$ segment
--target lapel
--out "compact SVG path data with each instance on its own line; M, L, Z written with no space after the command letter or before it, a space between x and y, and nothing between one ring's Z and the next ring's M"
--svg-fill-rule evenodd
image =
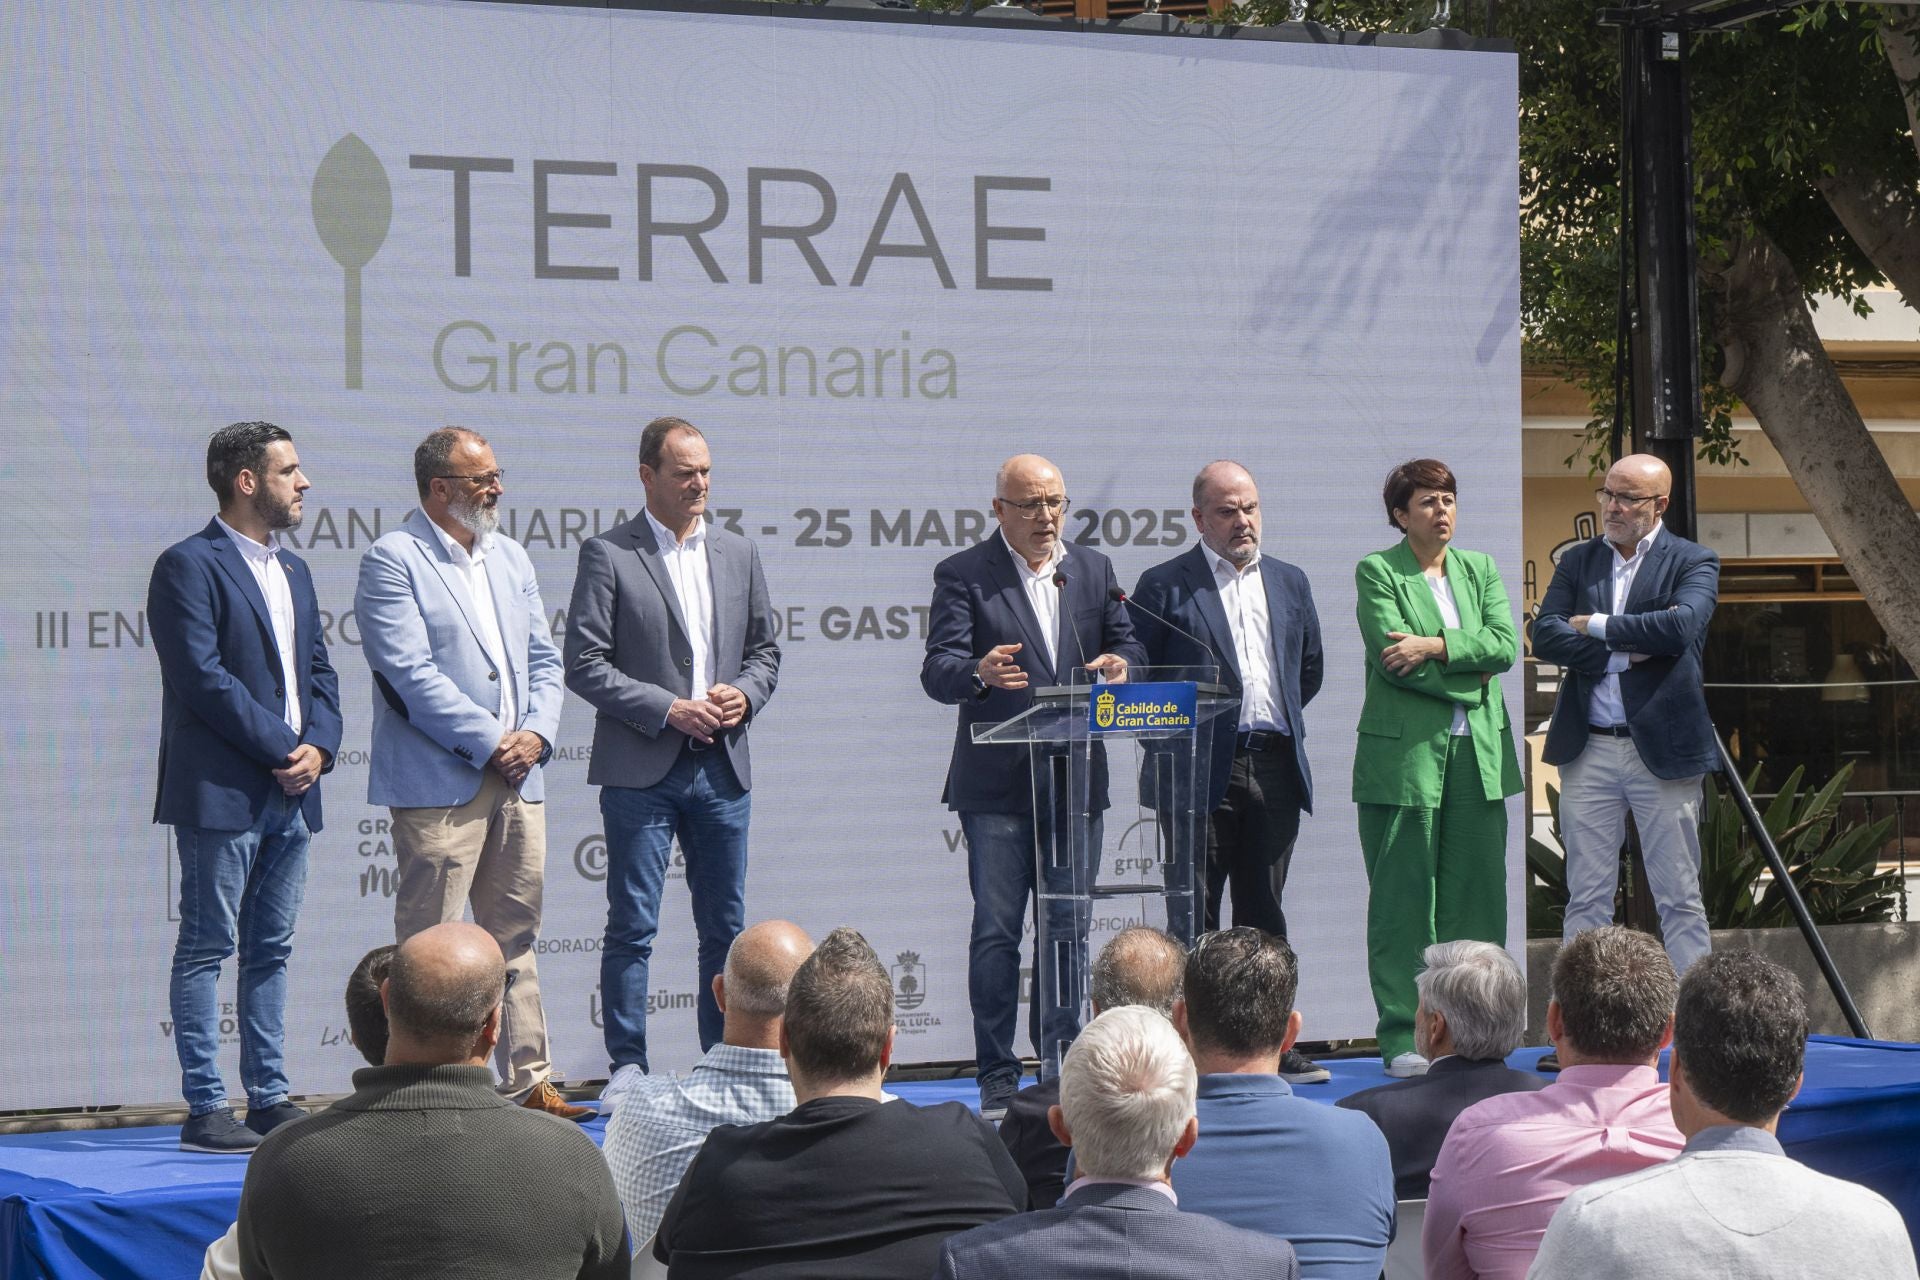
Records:
M1237 648L1222 603L1211 560L1203 545L1190 552L1185 571L1191 595L1214 642L1214 651L1226 665L1236 689L1244 687L1244 676L1239 667Z
M1634 579L1620 612L1625 613L1643 612L1650 597L1664 594L1666 562L1672 551L1672 535L1663 529L1660 535L1644 554L1645 560L1636 570Z
M722 633L727 623L727 614L721 602L735 598L732 577L741 567L739 557L733 549L723 547L714 525L709 522L703 535L708 567L712 614L712 631L709 641L715 660L716 679L720 670L719 654L735 651L722 642ZM743 589L739 596L745 598Z
M645 569L652 578L663 599L670 618L690 646L690 634L669 574L665 567L660 547L647 514L644 510L632 523L636 552ZM710 570L711 566L711 542L709 542Z
M484 655L486 651L477 622L477 608L461 576L455 572L448 552L431 521L424 512L416 508L403 522L403 526L421 543L423 551L465 620L476 645ZM490 583L495 581L489 568Z
M1438 636L1442 629L1442 619L1431 588L1427 585L1419 563L1405 538L1389 551L1387 559L1397 573L1396 588L1402 604L1403 615L1416 633L1423 636ZM1451 584L1453 576L1449 569L1448 576Z
M1596 537L1590 545L1592 549L1592 562L1585 567L1587 599L1583 602L1582 613L1613 612L1611 597L1611 575L1614 553L1604 534Z
M243 554L217 519L210 521L203 535L208 539L215 560L236 586L253 610L272 670L279 670L279 655L273 636L270 611L252 571L244 562ZM300 652L296 637L295 652Z
M997 530L990 536L987 553L988 570L1004 606L1011 611L1022 631L1023 654L1034 655L1035 664L1046 656L1047 647L1041 640L1043 633L1035 613L1027 598L1021 578L1003 534ZM1057 675L1050 672L1050 678L1057 682ZM1056 642L1056 653L1062 652Z

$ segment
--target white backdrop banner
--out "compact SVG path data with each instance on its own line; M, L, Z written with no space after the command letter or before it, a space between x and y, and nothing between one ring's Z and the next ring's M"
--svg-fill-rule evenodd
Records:
M390 936L394 864L383 811L366 805L370 684L351 607L359 555L412 508L411 449L428 430L453 422L482 431L509 473L503 527L529 549L559 638L581 540L640 511L634 449L645 421L672 412L703 427L715 457L713 507L760 544L785 650L777 696L756 723L749 916L858 926L896 975L904 1062L970 1058L965 851L939 796L954 717L917 686L933 565L989 530L993 470L1009 453L1039 450L1062 466L1074 504L1068 535L1113 557L1123 584L1192 544L1190 476L1214 457L1240 458L1261 481L1267 550L1306 569L1325 629L1327 682L1306 718L1317 791L1287 889L1309 1039L1370 1035L1361 861L1347 784L1362 680L1351 573L1359 556L1394 541L1377 496L1391 464L1436 454L1461 476L1462 543L1497 553L1512 590L1520 564L1516 62L1510 54L536 6L312 0L156 6L143 0L15 0L0 36L0 409L5 426L0 662L11 808L4 832L0 1108L169 1100L179 1088L166 1005L177 879L167 828L151 825L160 685L142 606L153 558L211 516L203 444L217 426L261 417L290 428L314 485L295 542L314 570L347 718L295 942L286 1047L296 1092L342 1091L354 1066L339 995L352 962ZM549 774L547 908L539 962L562 1075L605 1076L597 980L607 855L587 770L592 713L570 695ZM683 876L669 882L650 1001L657 1068L693 1062L695 967ZM1513 937L1522 931L1518 823L1509 853ZM237 1092L237 1043L228 1017L225 1072Z

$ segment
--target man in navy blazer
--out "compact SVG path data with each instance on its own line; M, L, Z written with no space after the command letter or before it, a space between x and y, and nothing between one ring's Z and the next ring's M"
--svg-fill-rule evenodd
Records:
M1035 880L1035 827L1028 748L972 743L973 725L1008 720L1033 705L1033 685L1066 685L1081 666L1114 681L1124 680L1129 664L1145 660L1124 608L1111 597L1117 583L1110 562L1098 552L1061 541L1068 499L1059 469L1037 455L1016 455L1001 466L993 505L1000 532L937 565L921 684L931 698L960 709L943 800L958 813L968 848L968 875L974 903L969 959L969 992L973 1015L978 1079L983 1111L1000 1112L1018 1088L1022 1065L1013 1051L1023 924ZM1077 1009L1042 1008L1037 998L1030 1010L1029 1033L1037 1052L1048 1039L1070 1039L1077 1030ZM1108 806L1105 753L1095 749L1089 775L1089 811L1098 815ZM1098 849L1101 835L1097 817L1086 847Z
M1197 1070L1182 1041L1162 1014L1141 1006L1123 1006L1095 1017L1067 1051L1060 1078L1060 1101L1047 1112L1056 1137L1073 1149L1077 1176L1057 1206L1003 1219L950 1236L942 1244L936 1280L1180 1280L1202 1274L1243 1280L1294 1280L1300 1273L1294 1250L1285 1239L1232 1226L1200 1213L1182 1211L1168 1179L1173 1164L1192 1150L1199 1135L1196 1114Z
M289 1101L283 1051L286 963L304 886L309 839L322 825L319 776L331 769L342 735L337 679L328 657L310 571L276 536L300 524L303 493L310 488L288 431L267 422L245 422L221 429L208 441L207 476L221 506L206 528L165 550L152 569L146 614L164 682L155 822L171 824L180 865L179 931L172 965L169 1002L189 1116L179 1139L183 1149L224 1153L249 1151L272 1128L306 1114ZM220 963L239 950L237 1015L243 1084L250 1104L244 1126L230 1112L218 1065L220 1021L217 991Z
M1720 764L1703 690L1702 655L1708 624L1717 600L1718 558L1712 551L1667 531L1661 521L1673 483L1667 465L1650 455L1628 455L1614 464L1597 496L1602 506L1603 535L1568 551L1557 566L1532 629L1532 653L1563 668L1563 678L1542 756L1561 773L1560 815L1569 890L1563 937L1611 922L1626 812L1634 816L1668 954L1678 974L1711 949L1699 888L1701 778Z
M1322 687L1323 659L1320 628L1307 577L1299 568L1262 552L1260 500L1252 475L1236 462L1218 461L1202 469L1193 481L1193 515L1201 545L1144 572L1129 603L1137 634L1153 666L1217 666L1224 684L1240 701L1238 718L1216 717L1207 802L1209 820L1204 933L1219 929L1224 891L1232 884L1233 922L1286 937L1281 898L1302 812L1312 812L1312 781L1305 743L1304 708Z
M375 690L368 802L389 807L398 876L393 907L397 943L466 912L500 946L509 978L495 1054L507 1096L564 1119L585 1120L593 1109L569 1105L551 1084L551 1055L534 951L542 916L546 841L543 764L550 757L564 697L560 653L551 638L532 563L521 545L497 531L504 475L487 440L471 430L451 426L431 432L414 451L413 468L420 507L369 547L361 561L354 606Z

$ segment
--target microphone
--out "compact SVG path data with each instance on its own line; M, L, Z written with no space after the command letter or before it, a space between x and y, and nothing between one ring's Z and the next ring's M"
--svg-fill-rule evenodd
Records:
M1133 600L1124 589L1116 585L1108 589L1109 600L1137 609L1194 642L1213 659L1217 667L1225 667L1218 654L1211 645L1166 617Z
M1064 592L1069 579L1063 570L1056 569L1052 581L1059 595L1059 612L1073 638L1074 644L1082 670L1087 668L1086 656L1076 628L1073 624L1071 616L1067 613L1064 597ZM1104 673L1097 673L1094 683L1099 683L1105 680Z

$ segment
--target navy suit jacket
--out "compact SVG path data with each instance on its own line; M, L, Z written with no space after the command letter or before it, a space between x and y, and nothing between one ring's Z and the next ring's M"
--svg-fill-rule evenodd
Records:
M1713 551L1662 529L1637 572L1623 610L1613 612L1610 579L1614 552L1602 536L1567 551L1557 566L1532 628L1531 645L1535 657L1558 664L1564 672L1542 758L1556 767L1574 760L1586 746L1590 696L1615 651L1647 656L1619 674L1621 693L1632 741L1647 769L1659 778L1680 779L1718 770L1720 761L1703 689L1702 655L1708 624L1717 601L1719 559ZM1598 612L1608 614L1605 642L1574 631L1568 618Z
M295 675L303 728L298 737L285 721L283 674L264 595L240 551L216 520L167 550L157 560L150 579L146 616L163 677L162 720L154 822L232 831L250 829L279 785L272 774L302 742L317 746L326 756L323 772L331 770L342 736L337 677L329 662L310 571L301 559L283 548L280 555L295 609ZM316 783L303 796L302 813L311 832L322 829L321 787Z
M1057 571L1065 576L1054 667L1049 670L1037 616L1028 602L1012 555L997 528L984 540L937 565L921 679L923 688L935 701L959 707L958 725L943 800L957 812L1029 813L1033 809L1028 749L1016 745L975 746L970 735L974 724L1007 721L1033 705L1033 688L1068 684L1072 669L1103 653L1116 654L1135 666L1146 661L1124 607L1109 597L1117 583L1110 562L1097 551L1071 544ZM975 691L973 677L980 659L993 647L1014 642L1023 645L1014 658L1030 679L1027 689ZM1092 810L1107 808L1106 755L1095 745L1090 780Z
M1172 1200L1153 1188L1116 1184L1094 1184L1080 1188L1053 1208L1013 1216L948 1237L942 1245L936 1280L1168 1280L1188 1280L1199 1275L1235 1280L1296 1280L1300 1273L1293 1249L1285 1240L1228 1225L1203 1214L1181 1211Z
M1236 696L1244 696L1244 683L1232 634L1204 544L1143 573L1130 602L1144 607L1129 610L1138 636L1153 666L1218 666L1223 684ZM1303 707L1320 691L1324 668L1320 628L1307 577L1298 567L1264 554L1259 565L1267 602L1280 701L1293 739L1293 753L1304 810L1312 811L1312 780L1306 747ZM1221 714L1210 723L1214 735L1207 811L1217 808L1224 799L1233 761L1237 715ZM1208 650L1148 614L1149 609L1210 645ZM1146 791L1150 775L1143 769L1143 799L1152 802Z
M1453 1120L1468 1107L1487 1098L1512 1092L1537 1091L1548 1083L1540 1076L1510 1068L1500 1059L1479 1060L1450 1055L1433 1062L1426 1074L1360 1091L1337 1101L1337 1106L1360 1111L1372 1118L1387 1140L1392 1158L1397 1200L1423 1200L1428 1197L1431 1171Z

